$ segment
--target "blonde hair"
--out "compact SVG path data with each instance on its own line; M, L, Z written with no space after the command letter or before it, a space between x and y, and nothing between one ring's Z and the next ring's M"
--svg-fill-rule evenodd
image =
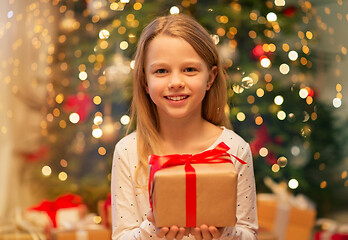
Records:
M213 66L217 66L217 75L215 80L209 91L207 91L202 103L202 117L206 120L216 125L223 125L229 128L230 122L225 114L224 109L227 103L225 75L219 58L217 49L212 39L206 30L197 22L192 18L182 13L177 15L171 15L157 18L145 27L140 37L137 47L135 58L135 63L133 84L132 119L132 123L136 118L137 142L137 148L139 160L136 172L136 178L138 179L141 172L147 177L148 156L152 154L161 154L161 147L159 133L159 120L155 104L152 101L146 91L146 83L144 65L146 53L149 43L157 36L161 34L181 38L188 42L195 50L198 54L207 64L210 70Z

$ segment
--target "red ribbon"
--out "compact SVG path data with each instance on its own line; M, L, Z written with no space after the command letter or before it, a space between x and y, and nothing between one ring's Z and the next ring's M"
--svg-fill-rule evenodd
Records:
M149 180L149 188L150 206L153 211L152 200L152 194L151 189L153 178L155 173L160 170L166 168L179 165L185 165L186 185L186 227L196 227L196 174L194 169L191 164L197 164L204 163L208 164L215 163L233 163L230 159L231 155L243 164L247 164L243 160L227 152L230 148L224 143L222 142L213 149L205 151L201 153L192 155L193 154L178 154L161 156L155 155L150 156L149 164L151 165Z
M103 208L105 217L106 224L106 227L110 227L110 222L108 220L108 209L111 205L111 194L108 194L108 198L106 200L104 204L104 210Z
M82 199L80 196L72 194L67 194L59 197L56 200L52 201L45 200L41 202L38 206L35 206L28 209L33 210L43 211L46 212L52 221L54 227L57 227L56 216L58 210L64 208L68 208L77 207L81 205L82 203Z

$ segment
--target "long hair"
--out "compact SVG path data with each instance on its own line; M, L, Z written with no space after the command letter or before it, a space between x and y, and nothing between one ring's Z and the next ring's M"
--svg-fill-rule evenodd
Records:
M146 91L146 82L144 64L148 46L151 41L157 36L161 34L183 39L191 45L198 54L207 64L210 70L213 66L217 66L217 75L209 91L207 91L202 103L202 117L206 120L216 125L223 125L229 128L230 123L225 113L224 109L227 103L225 75L219 58L217 49L213 40L205 29L197 22L192 18L183 14L176 14L157 18L145 27L138 42L135 58L135 62L133 84L133 98L131 112L131 118L133 123L136 118L137 144L137 149L139 160L136 172L136 178L138 181L140 172L147 177L148 156L152 154L162 154L159 133L159 119L155 104L152 101Z

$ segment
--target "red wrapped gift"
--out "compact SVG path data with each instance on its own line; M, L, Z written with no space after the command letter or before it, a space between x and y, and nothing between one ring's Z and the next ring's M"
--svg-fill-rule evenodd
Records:
M335 233L327 231L317 231L316 233L315 231L314 238L312 239L317 240L348 240L348 233Z
M176 225L179 226L194 227L203 224L211 225L219 227L232 226L236 223L236 198L237 174L228 153L229 148L225 143L220 143L216 148L194 155L189 154L181 155L178 154L162 156L152 155L149 162L150 168L149 188L150 204L153 210L157 227ZM244 164L246 163L233 155L239 161Z
M46 212L50 218L55 229L58 226L60 222L64 221L64 218L68 218L71 220L73 217L77 222L85 214L87 210L85 205L84 205L80 196L68 193L59 197L53 201L46 200L42 201L39 205L29 208L29 210L33 210ZM64 210L67 210L66 214L64 212ZM64 213L67 217L63 217Z
M111 211L111 195L109 194L107 199L105 200L100 200L98 203L98 212L102 220L102 224L108 228L111 227L112 220Z

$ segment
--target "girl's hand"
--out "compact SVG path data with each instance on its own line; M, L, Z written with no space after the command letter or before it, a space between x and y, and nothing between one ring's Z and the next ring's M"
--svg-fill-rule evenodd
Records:
M187 228L182 227L178 227L174 225L175 226L167 227L157 228L156 233L156 235L160 238L166 237L167 240L174 240L172 239L180 240L185 236L189 234L189 229ZM154 217L152 211L149 211L147 215L147 219L156 226L155 224Z
M208 240L217 239L221 237L224 230L224 227L220 227L218 228L214 226L208 226L204 224L199 227L193 228L192 227L191 233L195 238L197 240Z

